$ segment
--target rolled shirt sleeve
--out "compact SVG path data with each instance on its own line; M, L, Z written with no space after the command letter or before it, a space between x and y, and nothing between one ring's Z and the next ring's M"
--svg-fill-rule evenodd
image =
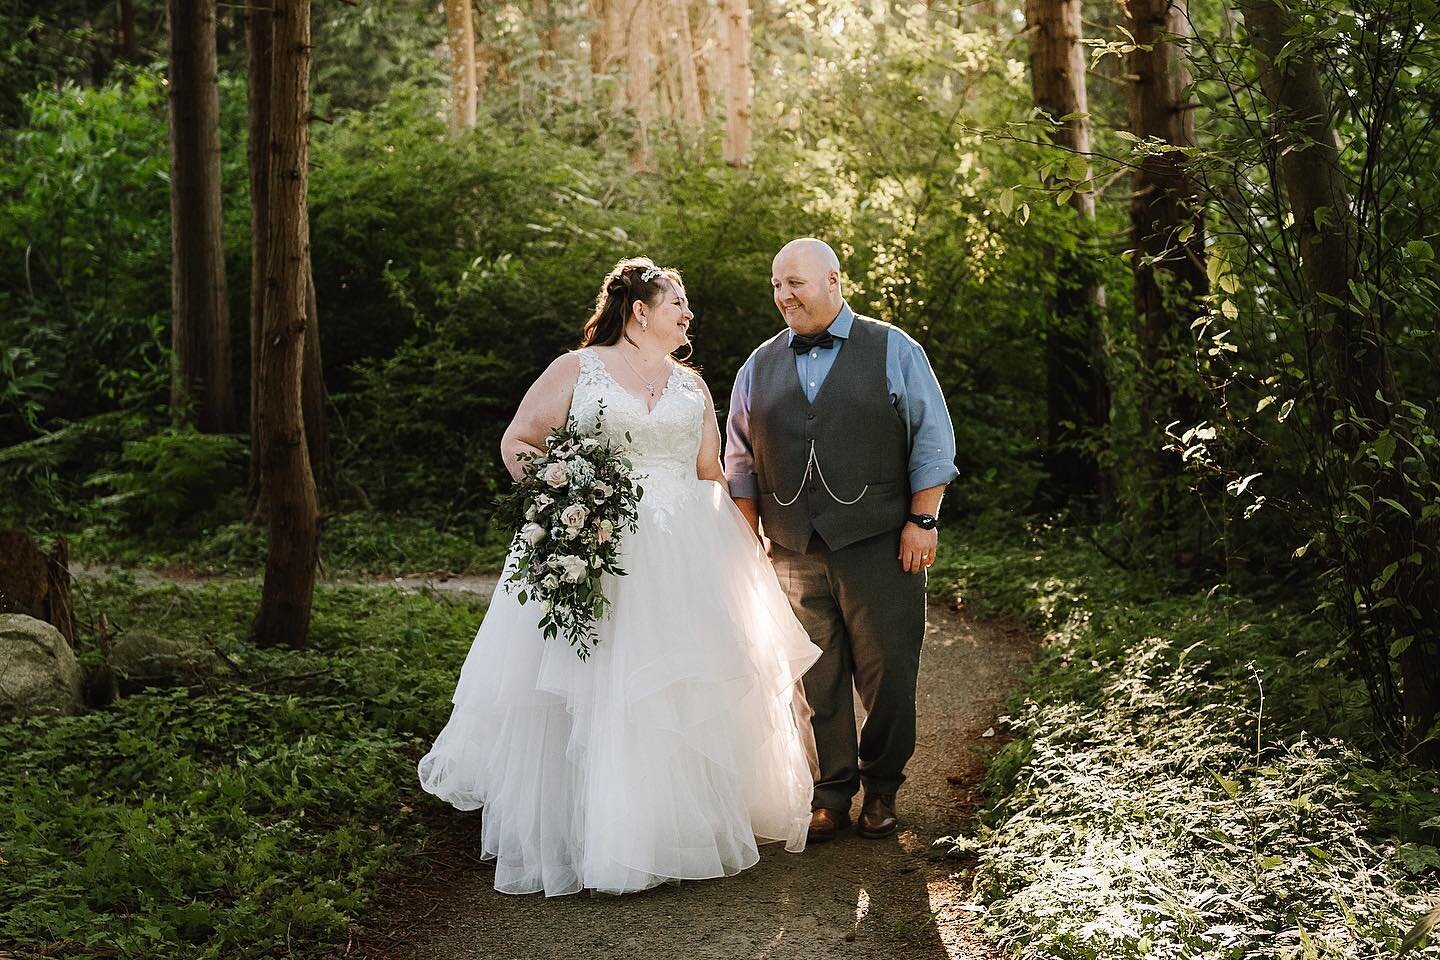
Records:
M738 371L732 391L727 418L724 471L730 495L738 499L758 499L758 484L755 471L753 447L750 434L750 398L753 376L754 354L752 354Z
M887 342L887 377L893 402L907 424L910 444L909 477L912 492L948 483L959 475L955 465L956 445L953 427L941 388L922 346L902 330L892 327Z

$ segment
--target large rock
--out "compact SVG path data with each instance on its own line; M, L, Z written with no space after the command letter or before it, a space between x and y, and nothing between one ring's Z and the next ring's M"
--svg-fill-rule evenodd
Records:
M192 641L161 636L143 631L128 631L112 642L108 661L118 680L121 691L127 693L147 686L170 686L193 683L211 675L221 668L222 662L213 650Z
M0 614L0 717L77 714L84 709L82 672L73 650L63 635L49 623L22 614Z

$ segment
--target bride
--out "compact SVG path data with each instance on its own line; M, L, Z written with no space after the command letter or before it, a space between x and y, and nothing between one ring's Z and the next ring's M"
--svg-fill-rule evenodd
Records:
M573 414L583 429L593 429L603 404L602 430L627 449L643 493L638 528L619 545L624 576L606 576L602 585L613 606L597 626L598 644L585 662L566 643L542 638L537 605L521 603L504 585L516 573L513 553L460 673L451 718L417 768L423 789L465 811L483 807L481 855L496 862L495 888L506 893L632 892L675 880L730 876L758 862L757 841L781 841L790 852L803 850L811 812L810 724L796 722L798 679L820 654L795 617L757 538L725 492L714 403L701 377L669 356L686 343L692 314L678 273L636 257L620 261L605 279L579 349L557 358L527 392L501 444L507 467L516 478L524 468L516 454L539 451L547 434Z

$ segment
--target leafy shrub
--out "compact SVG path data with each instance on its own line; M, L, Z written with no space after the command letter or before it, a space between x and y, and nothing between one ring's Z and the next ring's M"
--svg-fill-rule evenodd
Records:
M1361 683L1315 666L1329 647L1324 628L1298 604L1270 596L1262 605L1222 590L1186 595L1154 573L1117 571L1074 533L1051 532L1020 548L980 539L948 552L950 590L978 609L1024 616L1045 631L1047 640L1023 700L1013 704L1007 721L1016 737L993 762L987 783L992 799L978 833L977 895L989 904L988 927L1015 956L1040 958L1390 957L1420 911L1440 857L1440 778L1412 767L1372 765L1360 752L1375 747ZM1440 945L1418 955L1440 956Z
M180 533L229 497L233 513L248 454L248 443L237 436L200 433L189 427L175 427L123 445L119 468L94 474L87 483L92 486L107 487L112 491L94 503L102 511L112 511L133 529L158 526Z

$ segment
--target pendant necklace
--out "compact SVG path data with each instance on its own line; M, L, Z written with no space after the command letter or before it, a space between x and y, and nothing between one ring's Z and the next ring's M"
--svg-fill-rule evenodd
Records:
M626 351L622 350L621 353L622 359L640 379L650 398L653 400L655 396L654 380L646 381L644 375L631 363L626 355Z

